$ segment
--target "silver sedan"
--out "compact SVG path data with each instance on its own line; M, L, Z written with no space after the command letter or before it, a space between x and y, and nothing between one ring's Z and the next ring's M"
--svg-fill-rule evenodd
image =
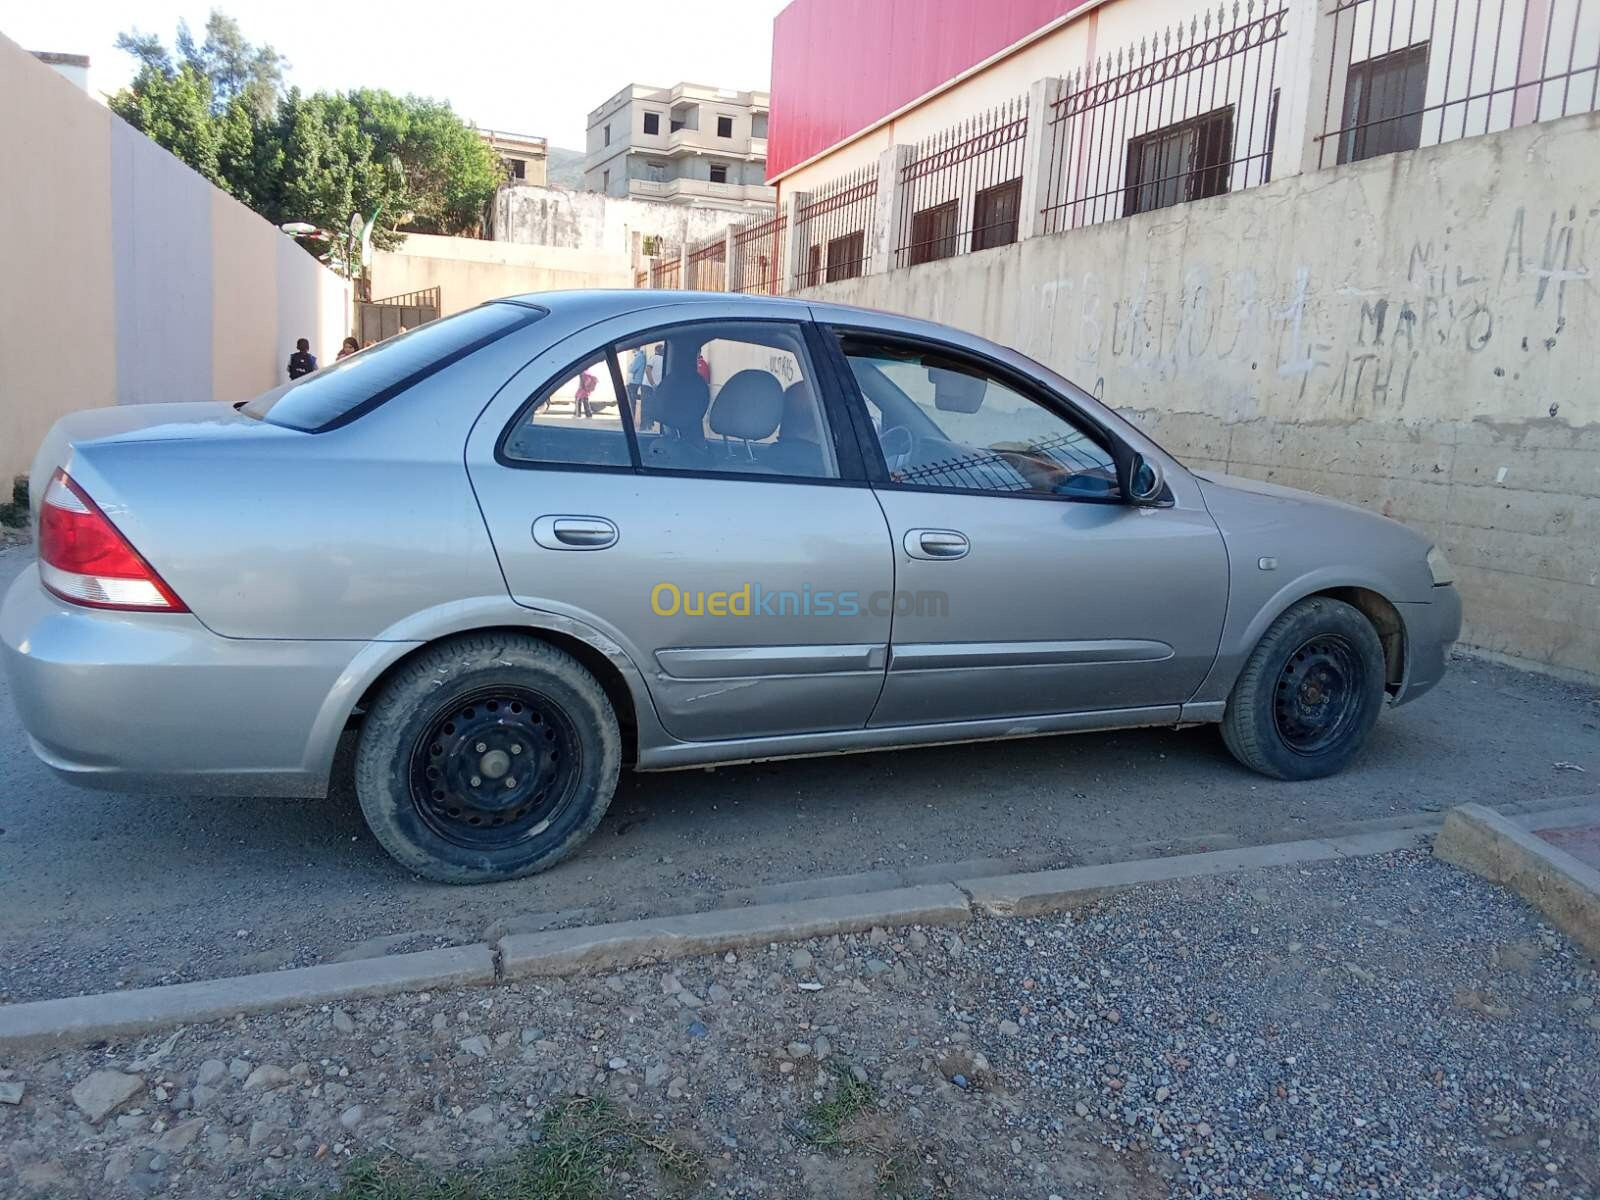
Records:
M416 329L243 405L179 404L87 410L58 423L31 475L39 553L0 607L2 655L35 753L66 779L92 787L325 796L341 735L354 731L356 795L375 837L406 867L439 881L470 882L522 876L557 863L597 827L625 765L643 771L948 742L1139 726L1214 724L1242 764L1278 779L1309 780L1341 769L1360 751L1385 701L1407 702L1439 682L1461 619L1448 563L1426 538L1384 517L1286 488L1187 469L1134 427L1061 376L1011 350L953 329L875 312L794 301L696 293L590 292L507 298Z

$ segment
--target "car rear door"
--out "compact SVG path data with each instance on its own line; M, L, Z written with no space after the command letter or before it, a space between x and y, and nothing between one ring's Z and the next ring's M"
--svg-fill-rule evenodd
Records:
M585 621L624 647L644 676L665 729L680 739L705 740L861 728L878 697L886 666L890 616L870 611L867 598L892 588L893 568L884 517L863 475L855 436L837 438L838 415L825 409L813 353L814 326L789 319L756 319L770 305L702 303L692 306L692 318L671 320L672 310L654 310L648 332L636 316L603 323L554 347L522 371L494 401L468 439L467 466L512 595L521 604ZM638 348L664 359L662 386L628 392L620 368ZM641 407L649 428L636 428Z
M869 722L875 726L1065 713L1139 710L1139 721L1175 719L1214 661L1227 597L1227 560L1222 538L1189 479L1173 480L1171 504L1142 508L1120 502L1109 436L1054 392L954 346L860 330L838 332L870 450L880 455L876 493L888 521L897 569L890 663L883 694Z

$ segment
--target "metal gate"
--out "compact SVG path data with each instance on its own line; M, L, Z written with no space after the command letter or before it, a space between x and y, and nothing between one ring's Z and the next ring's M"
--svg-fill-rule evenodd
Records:
M374 301L357 301L355 305L355 336L363 347L370 343L379 341L438 318L441 314L441 289L436 286Z

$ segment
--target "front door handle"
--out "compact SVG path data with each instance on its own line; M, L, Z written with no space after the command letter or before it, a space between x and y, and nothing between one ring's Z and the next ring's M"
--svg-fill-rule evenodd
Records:
M904 535L903 544L906 551L911 557L926 560L960 559L966 556L970 549L970 542L966 536L957 531L933 529L911 529Z
M599 550L613 545L619 540L619 531L614 523L602 517L573 515L545 515L533 522L532 535L537 544L545 548L556 550Z

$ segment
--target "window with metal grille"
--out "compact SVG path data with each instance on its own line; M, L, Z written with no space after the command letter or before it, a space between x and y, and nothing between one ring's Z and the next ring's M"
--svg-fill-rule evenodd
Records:
M1022 180L1017 178L983 189L975 196L972 241L973 251L1014 243L1017 239Z
M710 165L709 170L709 177L711 182L720 183L727 183L728 169L726 164L715 163Z
M659 133L659 114L651 112L646 112L643 116L643 133L650 135L654 135Z
M1344 164L1398 151L1415 149L1419 147L1428 68L1428 42L1424 42L1352 65L1347 76L1344 110L1344 132L1339 141L1338 163Z
M1229 105L1192 119L1171 125L1129 142L1123 216L1131 215L1229 192L1235 106Z
M733 135L733 118L730 116L723 116L719 115L717 118L717 136L723 138L731 138Z
M829 282L861 276L864 254L864 231L857 231L830 240L827 245L826 278Z
M958 236L959 200L952 200L914 213L912 220L911 239L908 256L909 264L913 265L953 256L958 252Z

